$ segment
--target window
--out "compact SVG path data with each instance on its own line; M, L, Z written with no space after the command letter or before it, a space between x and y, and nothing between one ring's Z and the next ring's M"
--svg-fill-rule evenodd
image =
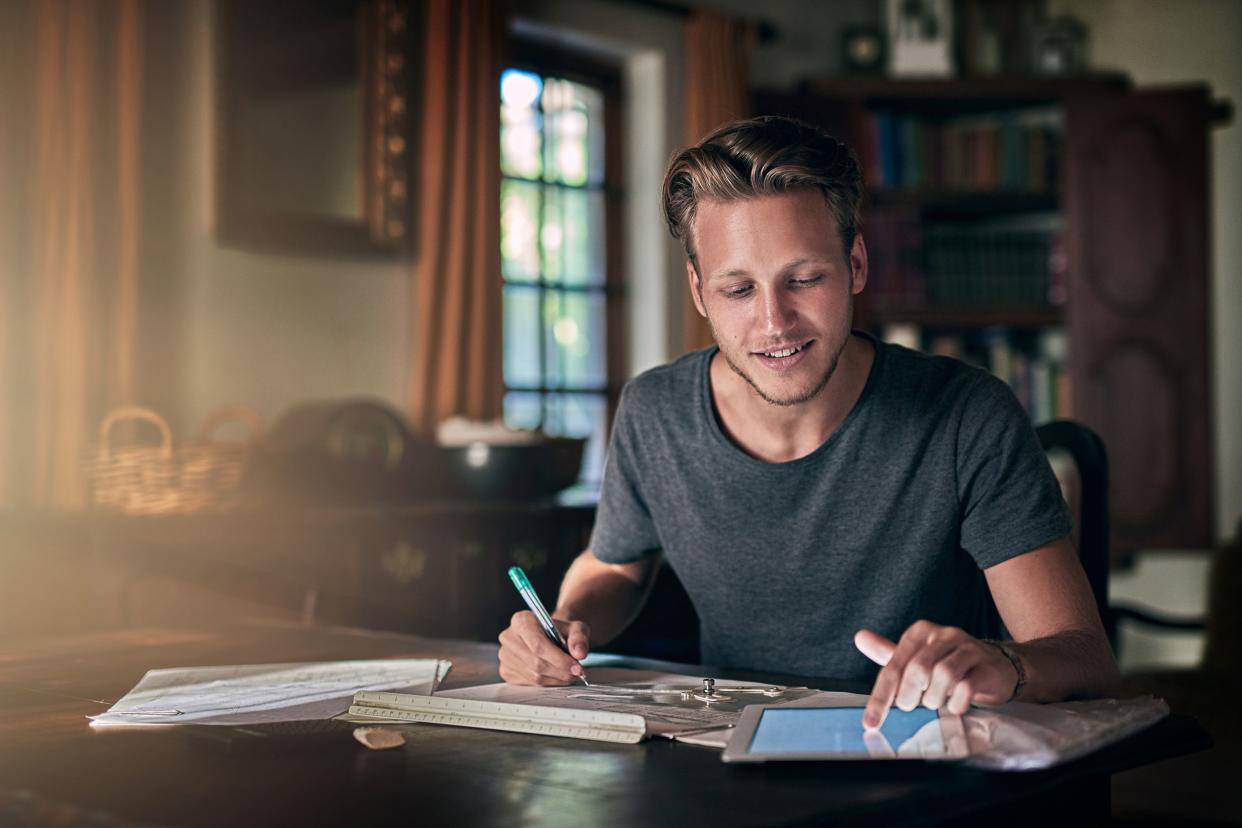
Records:
M505 70L501 79L501 241L503 277L505 420L512 427L544 430L547 434L589 438L580 481L591 484L600 482L610 414L616 395L619 313L610 253L616 244L609 212L617 208L605 133L612 134L616 105L610 98L616 83L591 81L580 73L558 72L530 65Z

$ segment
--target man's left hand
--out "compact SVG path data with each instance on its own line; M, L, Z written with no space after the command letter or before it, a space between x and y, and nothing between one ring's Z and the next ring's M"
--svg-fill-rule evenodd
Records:
M871 730L881 726L889 710L894 704L903 711L911 711L919 705L932 709L944 708L954 715L964 714L973 703L1000 704L1010 700L1019 678L1011 661L995 646L973 637L961 629L921 620L911 625L896 644L871 630L863 629L856 633L854 641L859 650L882 668L877 677L863 716L863 725Z

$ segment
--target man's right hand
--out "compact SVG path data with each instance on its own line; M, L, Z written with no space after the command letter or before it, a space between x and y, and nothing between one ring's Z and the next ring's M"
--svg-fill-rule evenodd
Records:
M589 653L590 629L584 622L553 619L572 654L567 654L548 638L534 615L529 611L519 611L512 616L510 626L499 635L499 670L501 678L508 684L552 686L573 684L586 673L579 662Z

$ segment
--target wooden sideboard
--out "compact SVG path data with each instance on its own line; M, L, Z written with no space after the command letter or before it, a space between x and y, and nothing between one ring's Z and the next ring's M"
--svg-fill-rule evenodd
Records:
M508 566L519 564L550 603L568 564L587 544L594 516L593 504L548 500L529 502L439 501L409 506L319 510L282 509L215 515L136 517L102 514L0 515L0 550L7 574L0 581L0 639L46 632L62 633L145 624L194 624L248 617L371 628L475 640L492 640L522 605L506 574Z

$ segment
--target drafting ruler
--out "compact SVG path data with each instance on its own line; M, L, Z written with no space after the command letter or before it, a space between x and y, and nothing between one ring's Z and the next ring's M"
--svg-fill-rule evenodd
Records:
M349 711L350 716L393 721L439 724L632 744L640 741L646 736L646 724L641 716L622 713L416 695L387 692L357 692Z

